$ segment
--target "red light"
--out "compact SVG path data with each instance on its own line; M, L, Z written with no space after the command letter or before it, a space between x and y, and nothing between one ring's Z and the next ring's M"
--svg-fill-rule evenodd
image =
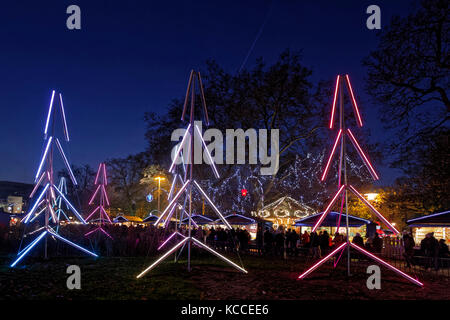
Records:
M248 192L247 189L241 189L241 194L244 198L246 196Z

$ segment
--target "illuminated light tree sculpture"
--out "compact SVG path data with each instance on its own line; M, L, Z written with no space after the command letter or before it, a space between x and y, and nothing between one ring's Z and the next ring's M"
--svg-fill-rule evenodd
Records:
M58 138L54 135L55 127L55 108L53 108L55 93L53 89L44 131L44 151L35 176L35 185L30 195L30 199L34 197L41 185L42 187L37 198L29 211L22 220L23 224L27 224L41 214L45 214L44 226L32 232L34 233L42 231L35 239L24 248L18 252L17 257L11 265L11 268L15 266L43 239L45 240L44 253L44 257L47 258L47 236L51 236L54 239L62 241L72 247L97 258L96 254L68 240L57 233L50 223L54 226L59 226L59 219L54 209L54 205L57 201L56 195L58 195L82 223L86 223L82 216L69 201L62 190L54 184L53 156L54 146L56 145L71 179L74 185L78 185L61 144ZM69 142L69 138L62 96L59 92L60 112L62 121L65 141Z
M202 242L192 236L191 228L194 223L192 219L192 196L194 187L205 199L227 228L231 229L231 226L220 211L193 177L194 161L194 142L196 137L201 140L201 145L204 150L216 178L219 178L219 174L215 166L211 155L202 136L201 131L194 121L195 91L195 84L198 83L200 94L206 125L209 125L209 121L203 89L200 73L196 71L192 70L190 75L185 98L181 120L184 121L190 97L190 119L185 133L179 145L177 146L169 172L173 173L180 155L188 160L183 162L185 173L185 179L181 179L183 184L169 202L166 208L160 215L154 225L157 227L166 216L165 223L166 226L175 209L180 207L182 214L181 220L183 220L183 214L186 214L188 219L188 234L186 236L178 232L173 233L160 247L164 246L170 239L177 235L182 238L179 242L138 275L138 279L155 267L174 252L187 246L188 262L187 270L191 272L191 245L193 244L213 254L238 270L247 273L245 269L214 250ZM184 204L182 207L178 202L184 193L185 197ZM177 182L174 179L173 184ZM188 206L187 210L184 208Z
M338 231L340 226L341 218L345 204L346 234L346 241L340 245L327 255L299 276L298 279L303 279L335 255L340 254L335 264L336 265L343 252L347 249L347 272L350 277L350 249L353 248L410 281L419 286L424 286L421 282L391 265L378 257L355 244L350 242L349 237L348 202L348 190L362 201L370 210L374 214L390 229L396 234L400 234L398 230L380 213L351 185L347 181L346 148L345 137L348 137L374 180L379 180L378 175L350 129L345 126L344 112L343 93L342 87L346 84L354 112L356 121L359 127L363 126L362 119L353 92L348 75L342 76L338 74L336 82L330 122L328 128L333 129L335 120L337 100L339 94L339 129L330 154L322 175L320 180L324 181L327 177L333 157L339 145L340 147L340 154L338 168L338 189L337 191L312 229L312 233L316 231L329 213L336 202L341 198L339 218L337 225Z
M112 239L112 237L101 227L106 223L112 223L110 218L108 214L105 209L105 204L109 207L109 201L106 190L107 180L106 167L105 163L100 163L96 177L94 183L97 186L89 202L89 205L92 205L97 195L98 195L99 199L98 205L96 207L88 216L85 220L94 222L98 223L98 227L86 233L85 236L89 236L98 230L107 236ZM92 219L97 212L98 214L98 219Z

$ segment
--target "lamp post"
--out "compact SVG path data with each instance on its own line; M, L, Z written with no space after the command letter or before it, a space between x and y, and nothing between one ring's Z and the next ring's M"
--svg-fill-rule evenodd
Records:
M154 178L154 179L158 181L158 211L160 214L160 202L161 186L161 181L165 180L165 177L158 176Z

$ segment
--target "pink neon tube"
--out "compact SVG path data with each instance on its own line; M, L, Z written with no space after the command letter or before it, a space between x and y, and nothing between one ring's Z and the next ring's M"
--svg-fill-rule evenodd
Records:
M109 200L107 195L106 190L104 186L105 185L101 185L103 194L104 194L108 207L110 205Z
M108 218L109 223L112 223L109 216L103 207L102 205L101 210L104 216L106 216L107 220Z
M342 134L342 129L340 129L337 136L331 152L329 157L323 174L321 178L321 182L322 180L323 182L326 177L329 170L332 159L336 149L338 143Z
M383 223L391 229L395 234L399 234L399 231L380 213L357 191L353 186L349 185L349 189L375 214L379 219L383 221Z
M88 214L90 215L84 220L87 221L88 221L93 214L101 207L99 206L90 213L92 214Z
M354 146L357 150L360 156L364 162L370 173L375 180L378 180L379 178L368 158L363 151L356 139L352 133L350 129L347 129L348 132L351 140Z
M312 232L316 231L330 211L331 209L331 208L336 201L338 197L343 191L345 189L345 185L342 185L335 195L331 201L328 205L326 209L323 213L320 218L315 225L312 230Z
M98 185L96 190L90 200L88 204L91 205L93 201L101 186L102 185Z
M159 250L177 234L180 234L177 232L175 232L171 234L157 249L158 250Z
M325 257L319 261L306 271L298 277L298 279L302 279L312 272L328 260L335 254L345 247L347 245L346 241L345 243L343 243L338 247L330 253Z
M341 220L342 215L343 211L344 204L345 198L345 194L343 194L342 198L340 211L339 218L337 226L337 228L336 232L340 232L339 231Z
M369 252L358 246L353 243L350 243L351 246L364 254L370 257L376 261L380 263L386 267L397 273L408 280L420 286L423 286L424 284L405 273L396 268L388 263Z
M109 184L107 182L107 177L106 166L104 162L103 164L104 178L104 183L105 185Z
M335 112L336 108L337 95L339 86L340 75L338 75L336 81L334 97L333 102L331 115L329 127L331 129L333 128Z
M359 126L361 127L363 126L361 117L359 111L354 95L351 84L350 83L349 77L350 76L346 75L346 80L351 97L352 103L354 110L356 119Z
M97 184L99 175L101 170L102 163L100 163L98 169L97 174L95 179L94 184Z

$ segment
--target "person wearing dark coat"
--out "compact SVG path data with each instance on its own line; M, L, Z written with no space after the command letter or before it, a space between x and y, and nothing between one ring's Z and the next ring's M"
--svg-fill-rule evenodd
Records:
M412 266L410 265L414 263L413 262L412 260L414 255L414 251L415 243L413 238L409 233L405 232L404 231L403 240L404 252L403 254L405 258L406 263L408 268Z
M272 251L273 239L273 235L269 228L266 228L265 232L264 233L264 244L265 254L270 254Z
M449 248L447 244L446 244L444 239L440 239L439 242L439 257L444 258L448 258L449 256Z
M319 237L319 243L321 251L321 254L325 254L328 252L329 248L329 239L330 237L327 231L325 230Z
M375 233L374 240L373 238L372 245L374 249L375 253L380 254L382 250L383 244L383 240L379 237L378 233Z
M362 248L364 248L364 241L360 234L361 233L356 233L355 238L354 236L352 242L356 245Z

